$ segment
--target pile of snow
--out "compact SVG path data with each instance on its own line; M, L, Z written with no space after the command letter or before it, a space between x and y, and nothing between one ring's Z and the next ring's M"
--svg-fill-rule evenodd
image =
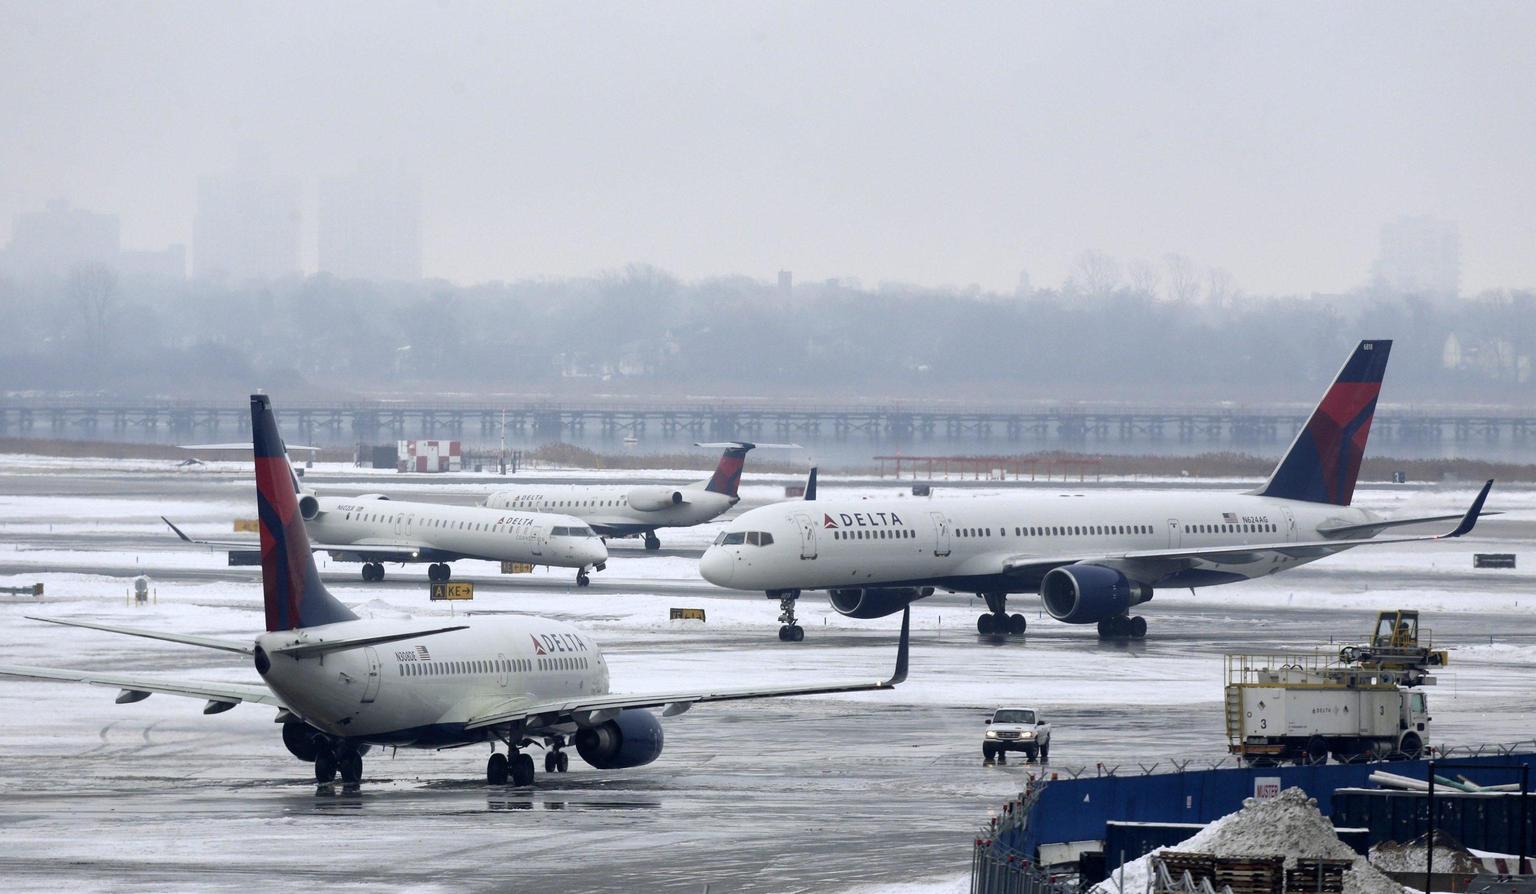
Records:
M1371 848L1370 861L1373 866L1385 872L1424 873L1426 866L1425 835L1410 843L1382 842ZM1483 871L1483 864L1481 860L1449 836L1436 833L1432 871L1439 873L1466 873L1473 874Z
M1282 791L1278 797L1265 800L1246 799L1242 809L1210 823L1196 835L1172 847L1157 849L1153 854L1166 850L1210 854L1222 857L1259 856L1284 856L1286 868L1293 868L1298 858L1328 858L1353 860L1353 867L1344 874L1344 894L1403 894L1404 889L1339 840L1329 819L1319 812L1314 801L1302 789L1294 787ZM1094 887L1090 894L1117 894L1122 889L1137 894L1149 890L1152 853L1113 870L1109 878Z

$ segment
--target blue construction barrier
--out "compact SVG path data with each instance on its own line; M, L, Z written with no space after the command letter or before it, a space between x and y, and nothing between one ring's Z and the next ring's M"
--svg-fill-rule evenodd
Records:
M1041 845L1106 839L1106 824L1111 821L1153 823L1206 823L1240 809L1244 800L1255 795L1257 786L1300 787L1317 800L1321 813L1335 817L1335 825L1370 827L1370 823L1335 815L1334 792L1339 789L1375 787L1367 781L1370 774L1379 770L1424 780L1427 761L1390 761L1359 764L1214 769L1152 775L1116 776L1052 780L1040 786L1008 821L999 824L993 836L997 845L1034 860ZM1479 765L1510 764L1536 766L1536 752L1457 758L1458 772L1470 773ZM1490 769L1478 774L1479 781L1490 784L1509 781L1510 772Z

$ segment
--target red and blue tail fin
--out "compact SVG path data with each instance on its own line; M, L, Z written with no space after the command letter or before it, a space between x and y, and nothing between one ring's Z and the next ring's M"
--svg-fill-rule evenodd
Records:
M1351 502L1392 344L1391 340L1368 340L1360 342L1259 494L1265 496L1346 506Z
M296 481L267 396L258 394L250 397L266 622L268 631L287 630L358 619L356 615L331 595L321 583L299 509Z
M704 488L708 491L722 494L732 497L737 497L746 454L757 446L753 443L745 442L735 442L726 447L721 456L715 472Z

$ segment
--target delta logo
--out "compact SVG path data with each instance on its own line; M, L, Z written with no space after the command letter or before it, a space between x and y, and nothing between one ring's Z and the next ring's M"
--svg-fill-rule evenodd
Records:
M824 529L834 529L854 527L859 528L889 526L905 526L899 515L893 512L856 513L838 513L836 517L830 514L824 513Z
M542 656L552 652L585 652L590 651L586 643L579 637L568 634L546 634L534 635L530 634L536 656Z

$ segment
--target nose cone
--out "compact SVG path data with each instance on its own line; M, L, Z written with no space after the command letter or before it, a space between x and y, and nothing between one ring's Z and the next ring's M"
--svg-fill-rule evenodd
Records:
M735 554L731 551L717 546L713 546L707 549L700 561L700 572L705 580L717 586L729 587L735 570Z
M590 564L604 564L608 558L609 554L603 541L599 538L593 537L584 541L581 548L582 557Z

